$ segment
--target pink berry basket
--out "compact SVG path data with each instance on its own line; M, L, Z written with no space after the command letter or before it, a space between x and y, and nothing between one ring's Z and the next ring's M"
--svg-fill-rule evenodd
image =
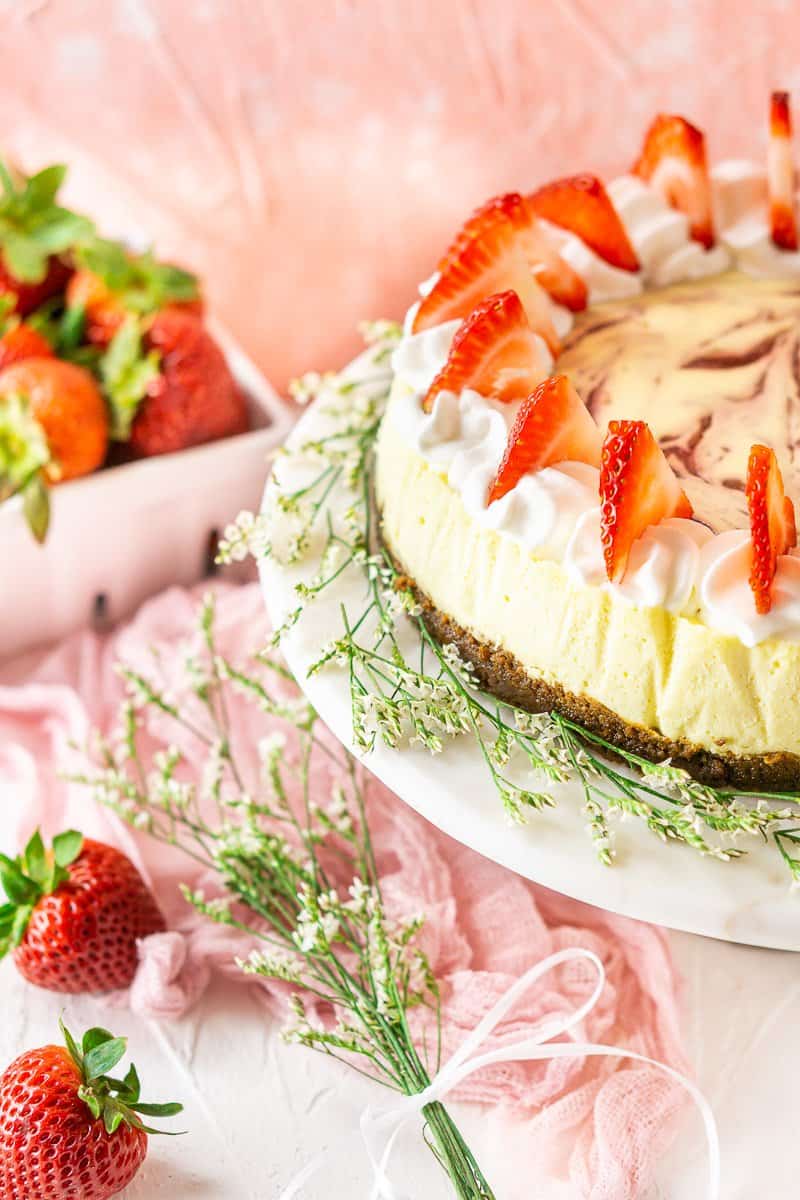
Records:
M293 421L292 412L228 332L212 322L210 326L248 400L251 428L246 433L181 452L116 466L54 488L51 494L51 522L46 542L39 546L30 534L17 497L0 505L0 660L33 648L87 625L106 625L133 611L145 598L170 585L188 585L202 578L212 566L217 539L241 510L258 506L269 454L282 443Z

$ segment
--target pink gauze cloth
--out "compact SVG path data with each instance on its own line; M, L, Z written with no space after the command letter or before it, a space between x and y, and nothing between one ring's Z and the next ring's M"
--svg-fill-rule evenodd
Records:
M529 967L563 947L582 946L595 952L604 963L608 983L578 1037L618 1045L687 1072L679 1024L679 983L665 931L576 902L526 881L446 837L375 781L369 780L368 811L386 908L398 915L425 912L422 943L442 988L444 1012L443 1051L446 1060L510 984ZM199 917L180 897L176 884L202 882L190 860L132 831L94 803L86 788L63 781L58 772L86 767L85 757L71 743L85 744L91 727L111 728L123 693L114 665L119 658L151 675L154 647L168 686L177 686L177 669L193 631L199 594L173 588L146 604L131 622L109 635L79 633L23 670L9 663L0 674L0 784L7 830L16 828L20 843L38 823L48 835L70 826L121 847L134 861L160 897L170 930L142 942L139 972L128 994L111 998L149 1015L176 1018L194 1004L215 971L243 981L233 959L248 949L238 936ZM654 1161L670 1140L685 1093L655 1068L613 1060L562 1060L498 1065L470 1078L459 1090L460 1099L506 1105L529 1116L537 1163L567 1174L577 1195L593 1200L634 1200L648 1182ZM573 1011L591 992L595 976L586 961L564 964L530 991L498 1029L486 1048L515 1041L546 1014ZM258 587L217 584L217 630L220 652L239 663L265 643L268 625ZM231 720L239 752L255 762L255 745L279 724L231 693ZM312 789L321 798L328 796L337 777L321 753L313 770ZM161 714L149 721L149 752L177 738ZM198 744L178 742L198 773L203 759ZM280 1004L286 989L257 981L269 1003Z

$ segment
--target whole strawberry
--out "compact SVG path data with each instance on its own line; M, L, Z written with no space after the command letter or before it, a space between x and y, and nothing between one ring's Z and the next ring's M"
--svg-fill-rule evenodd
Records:
M97 993L125 987L131 983L138 963L137 941L166 927L156 901L130 860L118 850L70 831L56 837L49 854L37 830L20 857L14 860L0 854L0 878L9 902L0 908L0 955L11 951L16 967L29 982L50 990L73 993Z
M148 1133L159 1133L142 1123L141 1116L170 1117L182 1111L181 1104L152 1105L140 1103L140 1083L133 1064L122 1081L108 1076L126 1053L126 1040L99 1028L88 1030L79 1046L62 1023L66 1047L51 1045L21 1054L0 1077L0 1200L108 1200L130 1184L147 1155Z
M148 457L181 450L245 431L248 426L246 403L221 350L196 314L173 305L143 319L130 314L114 335L99 364L101 382L109 407L112 439L126 443L127 457Z
M132 426L130 446L136 456L150 456L175 451L242 432L248 427L245 401L230 371L222 351L196 316L174 308L165 308L152 319L145 340L150 351L159 354L159 374L149 384Z

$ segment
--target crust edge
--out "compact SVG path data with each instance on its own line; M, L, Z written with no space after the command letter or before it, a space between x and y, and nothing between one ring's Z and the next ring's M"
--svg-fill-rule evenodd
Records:
M483 686L495 696L530 712L555 711L619 748L656 763L669 759L700 782L716 787L731 787L746 791L800 791L800 755L779 751L758 755L740 755L712 751L685 740L673 740L654 730L628 722L600 702L531 676L510 652L480 640L437 607L385 545L399 573L396 585L399 589L411 591L422 610L421 617L430 634L439 642L452 642L472 665Z

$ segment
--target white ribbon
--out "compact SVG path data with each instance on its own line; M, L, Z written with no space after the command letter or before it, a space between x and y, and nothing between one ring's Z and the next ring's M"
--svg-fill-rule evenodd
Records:
M719 1200L721 1184L720 1149L715 1119L709 1103L691 1080L666 1064L634 1052L602 1044L575 1042L544 1044L572 1029L594 1008L605 985L605 969L596 954L583 948L569 948L555 953L531 968L505 992L424 1090L411 1096L405 1096L384 1108L367 1107L361 1115L359 1132L373 1172L372 1200L409 1200L396 1190L387 1175L389 1161L397 1139L408 1122L421 1114L426 1105L442 1100L456 1087L475 1072L496 1063L564 1058L604 1057L625 1058L655 1067L679 1083L691 1096L702 1116L708 1145L708 1200ZM510 1045L481 1054L476 1053L520 997L532 984L559 965L581 959L589 961L597 970L597 980L591 996L568 1016L555 1018L542 1024L535 1033ZM308 1180L323 1168L333 1153L341 1153L350 1144L348 1140L336 1150L318 1155L303 1169L280 1195L279 1200L294 1200Z

